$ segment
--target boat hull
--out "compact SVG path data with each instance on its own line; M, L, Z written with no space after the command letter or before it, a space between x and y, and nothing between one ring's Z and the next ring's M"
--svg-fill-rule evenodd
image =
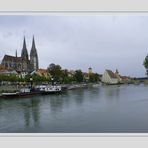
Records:
M20 98L25 97L31 97L37 95L41 94L39 93L41 92L25 92L23 93L2 93L1 97L6 98L19 98L22 97Z
M44 91L40 93L44 95L55 94L59 94L63 91Z

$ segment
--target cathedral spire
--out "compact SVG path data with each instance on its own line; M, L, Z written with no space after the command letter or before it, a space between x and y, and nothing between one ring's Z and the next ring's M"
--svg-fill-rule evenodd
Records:
M31 70L33 71L38 69L39 68L38 57L37 50L36 49L34 36L33 35L32 46L30 53L30 58Z
M24 35L23 47L23 49L26 49L26 42L25 37Z
M23 59L27 59L28 61L28 52L26 46L25 36L24 35L23 47L22 51L21 56Z
M32 45L32 49L36 49L35 45L34 34L33 36Z

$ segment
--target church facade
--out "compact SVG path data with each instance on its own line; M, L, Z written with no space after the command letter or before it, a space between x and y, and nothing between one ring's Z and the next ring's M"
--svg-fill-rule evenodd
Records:
M2 63L1 63L6 69L19 71L20 72L30 73L39 69L39 65L38 56L37 49L36 49L34 37L33 37L31 50L30 52L30 56L29 58L28 51L26 45L26 41L24 36L23 47L21 52L21 56L19 57L17 56L17 52L16 50L16 55L14 56L9 55L5 55L2 60Z

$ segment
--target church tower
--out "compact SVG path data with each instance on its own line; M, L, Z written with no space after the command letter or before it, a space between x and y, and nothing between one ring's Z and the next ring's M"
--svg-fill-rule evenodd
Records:
M22 59L24 60L28 60L28 52L26 47L26 43L25 38L24 36L23 48L21 54Z
M27 72L29 71L29 65L28 52L26 47L26 43L25 38L24 36L23 47L22 52L21 52L22 66L22 71Z
M34 36L33 35L32 46L30 54L30 61L31 71L38 70L39 67L38 58L37 50L35 44Z

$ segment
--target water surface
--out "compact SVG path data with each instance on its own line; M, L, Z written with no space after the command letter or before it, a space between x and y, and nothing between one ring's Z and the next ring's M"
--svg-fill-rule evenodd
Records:
M14 99L0 99L0 133L107 133L133 132L148 132L148 86L144 85L125 85L117 86L100 86L93 88L82 89L74 90L70 90L59 95L55 95L37 96L32 98Z

